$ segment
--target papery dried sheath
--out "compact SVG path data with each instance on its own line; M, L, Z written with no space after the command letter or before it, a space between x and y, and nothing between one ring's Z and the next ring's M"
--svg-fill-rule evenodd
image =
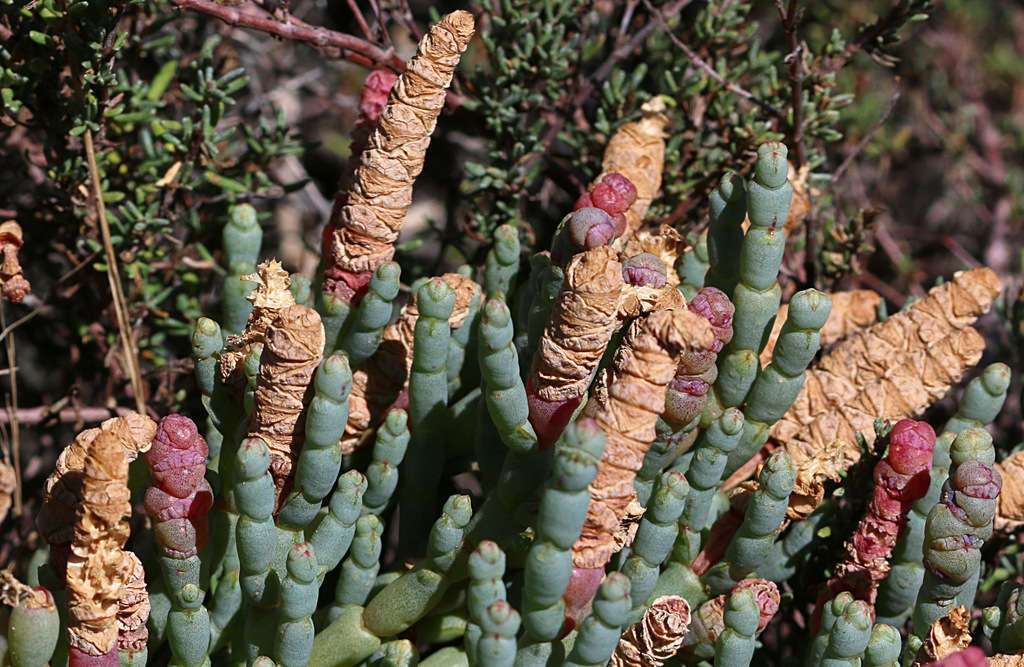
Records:
M31 293L31 285L24 275L18 257L18 251L23 244L22 228L14 219L0 223L0 294L6 299L14 303L21 303L27 294Z
M575 255L567 268L563 286L552 309L535 353L527 384L531 421L542 447L551 446L583 397L614 330L618 327L617 312L624 283L621 264L617 261L615 252L605 245Z
M324 330L319 316L313 309L300 305L292 305L280 311L264 333L265 342L261 358L253 412L248 431L248 436L261 438L271 451L271 470L278 496L290 483L292 468L302 447L303 412L307 401L313 390L312 377L321 360L324 347Z
M327 268L324 290L334 292L349 300L365 285L369 273L391 258L407 210L411 203L413 182L420 173L430 138L445 101L445 93L461 56L474 32L474 20L469 12L457 11L444 17L420 42L417 53L391 90L389 101L370 136L338 220L333 240L332 265Z
M254 347L263 344L265 331L280 311L295 304L294 296L290 290L290 278L278 261L271 259L260 264L254 274L242 276L242 279L257 284L245 298L253 305L245 327L239 335L228 337L220 358L221 377L225 385L235 393L240 394L245 383L243 367L245 358Z
M621 238L626 239L639 229L644 217L660 187L665 153L665 130L668 120L664 113L666 109L665 101L656 96L642 106L642 119L621 126L612 136L606 147L602 164L602 174L595 180L600 181L605 174L616 173L621 174L630 180L636 188L637 195L636 200L625 214L627 227Z
M678 357L682 352L710 347L714 335L706 319L684 310L665 310L656 312L632 324L615 356L612 365L601 374L596 387L583 412L583 416L593 418L606 434L607 443L597 477L590 487L591 501L582 534L573 549L573 562L576 567L585 569L602 567L622 545L621 522L627 518L627 508L635 498L633 480L655 435L655 421L663 409L666 387L675 373Z
M858 458L852 433L861 429L869 440L873 438L870 427L874 418L893 419L912 416L945 393L979 357L985 341L968 325L989 309L1000 290L999 280L991 270L983 268L956 274L952 280L931 290L927 296L909 307L836 346L809 371L804 387L789 411L772 429L771 437L787 446L798 465L837 438L844 443L844 454L852 461Z
M685 599L677 596L662 596L653 601L640 622L633 625L623 634L609 663L610 667L659 667L676 654L681 647L690 622L690 608Z
M122 455L128 463L133 461L139 453L147 451L158 426L148 417L133 412L125 416L106 420L97 428L87 429L76 436L75 440L62 451L57 460L54 471L45 482L43 507L37 519L37 524L42 535L52 545L71 542L77 509L82 497L82 473L89 449L97 437L104 432L113 434L120 446Z
M985 341L975 329L968 327L940 340L924 349L903 356L903 363L890 371L887 376L867 384L839 407L819 414L812 421L793 432L794 423L785 417L776 424L771 436L785 445L799 467L833 442L839 445L839 451L831 457L830 465L833 471L843 470L858 459L860 454L856 439L857 430L861 432L869 444L875 440L872 425L876 418L891 420L916 415L947 392L950 386L980 359ZM804 390L820 376L810 371Z
M121 440L111 431L101 431L89 445L82 468L80 505L66 570L69 643L72 648L92 656L104 656L116 646L118 631L117 615L121 598L125 592L125 585L134 567L134 562L121 550L129 534L129 525L125 518L131 514L127 484L128 462Z

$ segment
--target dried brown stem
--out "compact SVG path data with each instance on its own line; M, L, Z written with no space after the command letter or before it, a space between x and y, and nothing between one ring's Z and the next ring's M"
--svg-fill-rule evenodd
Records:
M309 42L319 48L335 48L342 52L341 57L351 62L370 67L386 67L400 73L405 70L405 64L390 48L384 49L363 39L317 26L307 24L293 17L289 17L289 23L284 23L275 19L248 3L233 7L219 4L214 0L173 0L175 5L207 14L234 26L258 30L279 36L283 38Z

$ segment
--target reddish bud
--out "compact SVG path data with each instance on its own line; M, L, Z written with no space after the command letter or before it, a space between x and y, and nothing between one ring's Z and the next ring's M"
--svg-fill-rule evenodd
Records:
M888 459L895 470L900 473L909 475L930 468L935 441L935 433L931 426L924 422L907 419L903 419L896 424L890 433L890 442Z
M538 446L543 450L551 447L562 433L577 408L585 396L581 396L564 401L547 401L538 396L533 387L533 381L532 376L527 384L526 389L529 411L529 420L534 429L538 439Z
M590 207L594 207L593 201L589 192L584 192L575 202L573 210L578 210L582 208Z
M637 196L637 190L633 183L625 176L619 173L614 172L605 175L602 179L601 183L608 185L618 193L627 203L627 209L635 203Z
M626 199L616 190L609 184L603 182L598 184L591 190L590 195L595 206L605 211L611 215L624 213L630 207Z
M667 270L665 264L658 256L651 253L641 253L627 259L623 264L623 278L629 285L659 288L664 287L667 281Z
M366 78L360 99L360 108L361 121L375 124L386 105L392 87L399 76L390 70L373 70Z
M178 414L171 414L160 421L150 449L145 453L145 459L151 470L155 482L162 490L179 498L184 498L193 492L205 474L208 449L206 441L198 432L196 425L188 418Z
M703 317L711 324L715 338L712 350L717 353L733 338L733 318L735 311L735 307L723 291L714 287L704 287L698 291L697 295L689 302L688 309L692 312Z
M615 236L615 226L610 215L601 209L593 207L586 207L577 210L572 213L567 225L569 235L573 243L580 248L589 249L609 244Z
M749 589L754 591L760 613L759 623L757 632L763 631L767 625L778 611L780 604L780 595L776 584L767 580L754 578L741 580L730 593L742 590Z

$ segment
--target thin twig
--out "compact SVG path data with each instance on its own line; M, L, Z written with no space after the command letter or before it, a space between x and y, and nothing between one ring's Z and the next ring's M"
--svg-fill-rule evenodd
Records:
M282 23L247 3L236 7L222 5L213 0L172 0L176 6L205 13L233 26L254 29L273 34L283 38L309 42L320 48L329 47L339 49L346 60L369 67L385 66L401 74L405 69L405 63L390 49L384 49L377 45L354 36L307 24L291 16L290 23Z
M97 423L113 417L123 416L132 411L128 408L119 406L119 407L110 408L99 406L57 408L53 406L41 406L32 408L23 408L5 412L0 412L0 423L10 423L12 414L20 424L37 424L54 420L61 423Z
M135 398L137 410L140 414L146 414L143 386L131 329L116 256L113 248L109 225L102 196L102 187L95 155L92 133L90 129L86 129L83 135L87 161L106 259L108 281L110 285L117 323L124 350L125 362Z
M0 330L0 341L3 341L10 333L12 331L37 315L44 308L46 304L40 304L30 312L8 325L4 325L2 330Z
M781 120L784 116L779 109L759 98L739 85L727 80L671 31L659 9L653 6L650 0L644 0L644 4L654 15L672 42L697 66L717 82L733 93L767 111Z
M882 127L891 114L896 104L900 97L899 91L896 91L891 97L885 110L873 126L846 156L831 176L831 182L834 183L838 182L857 156L860 154L880 128Z
M797 170L806 163L806 150L804 145L803 126L803 102L802 98L803 70L803 48L799 41L798 28L804 9L798 5L798 0L789 0L788 9L783 4L783 0L775 0L776 7L782 20L789 53L785 58L789 65L788 78L790 82L793 118L791 130L791 142L794 152L794 165Z
M348 5L365 37L369 40L373 40L373 35L355 0L346 0Z
M18 402L16 366L16 357L15 340L13 336L9 336L6 341L7 355L10 380L10 392L6 401L7 414L10 427L10 445L12 462L15 476L15 485L13 501L13 516L20 516L22 512L22 487L20 453L20 426L16 411ZM0 323L6 332L7 328L5 308L0 301Z

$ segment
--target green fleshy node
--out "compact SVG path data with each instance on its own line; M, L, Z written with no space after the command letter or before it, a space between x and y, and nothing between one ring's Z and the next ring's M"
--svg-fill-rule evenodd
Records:
M693 531L699 532L708 526L713 497L720 487L729 454L739 443L744 424L744 415L738 408L727 408L721 417L699 435L686 476L692 490L686 502L685 510L681 519L682 525Z
M632 546L632 550L622 570L630 580L630 595L634 603L630 619L632 623L639 622L647 606L647 602L657 583L661 564L669 557L678 534L678 519L683 510L691 489L683 475L669 470L661 476L639 525Z
M588 486L596 476L605 444L605 435L592 420L582 419L569 425L556 445L553 467L542 495L537 517L535 538L526 559L523 589L523 622L529 638L534 641L551 641L557 637L564 621L564 604L560 601L568 586L572 568L571 549L581 532L590 502Z
M706 229L697 238L693 246L685 251L678 261L676 269L682 285L698 290L703 287L710 267L708 245L708 233Z
M368 290L350 319L348 329L343 335L340 347L348 356L352 367L357 368L376 351L381 342L384 328L391 319L394 301L399 291L400 281L400 266L394 262L386 262L375 270L368 286Z
M706 278L706 284L720 289L730 295L739 281L740 257L744 235L742 225L747 213L747 194L742 180L738 175L730 173L725 175L716 189L710 194L711 220L707 234L707 252L709 267Z
M322 515L312 532L309 541L314 553L321 555L317 559L321 569L321 574L331 571L335 568L348 551L355 533L355 524L361 513L362 499L367 487L367 480L358 470L351 470L340 476L328 506L328 512Z
M487 608L480 624L483 632L477 643L476 652L476 664L483 665L489 667L510 667L514 664L516 655L516 634L519 630L520 620L519 614L504 600L497 600Z
M314 376L315 393L306 410L304 443L295 467L295 487L284 502L278 514L277 521L279 526L300 530L309 524L321 509L322 503L336 483L342 459L340 442L348 417L348 397L352 387L352 375L345 355L335 354L322 361Z
M510 450L520 453L529 453L537 447L537 438L529 419L529 409L524 385L520 376L518 356L513 341L513 331L510 312L501 299L490 299L484 307L480 325L479 360L482 373L486 382L485 399L487 410L502 440ZM492 443L479 443L488 446Z
M472 295L463 324L452 330L448 348L448 355L446 366L449 396L455 396L462 387L462 372L471 337L478 328L477 322L481 301L481 290L474 282ZM479 379L474 358L472 367L466 369L467 374L473 381L472 386L479 384Z
M502 225L495 229L492 235L493 244L486 256L483 276L484 282L484 291L489 299L499 294L510 295L513 282L519 268L519 258L521 250L518 231L515 227L508 225Z
M382 637L399 634L428 613L441 599L451 581L446 575L451 570L461 553L465 530L472 516L472 506L468 496L457 495L449 498L445 505L441 516L432 527L427 548L427 557L414 569L403 574L376 594L367 605L363 615L363 622L369 630Z
M599 589L593 603L593 611L583 622L577 634L573 647L564 664L568 667L580 667L592 665L604 665L611 657L617 645L631 608L629 580L621 573L613 572L608 574Z
M368 486L363 496L363 512L380 515L387 507L398 485L399 468L405 456L410 438L407 414L404 410L394 409L389 412L384 422L377 431L372 463L368 466L366 474Z
M775 535L785 517L789 497L795 484L796 473L790 455L781 449L772 453L763 466L758 480L759 485L752 495L745 513L743 522L727 547L724 560L707 571L702 579L715 595L728 592L740 580L755 572L770 556Z
M735 591L728 597L724 611L724 626L715 643L715 664L742 667L749 665L755 649L755 638L760 618L760 611L754 590L747 588Z
M222 302L224 325L229 334L239 334L245 327L253 307L246 297L255 286L253 282L244 280L242 276L255 272L262 243L262 230L258 222L256 210L248 204L240 204L231 208L228 222L223 229L222 240L228 272L224 285L222 296Z
M731 474L753 456L767 441L771 427L789 410L803 386L806 369L820 348L820 330L827 320L831 310L831 298L814 288L795 293L789 304L788 315L781 329L770 364L758 374L745 399L744 415L746 420L739 445L730 453L726 473Z
M483 632L482 627L487 609L494 603L507 597L503 579L506 563L505 554L495 542L482 541L470 556L468 562L469 583L467 589L466 606L469 616L469 622L466 628L464 641L466 654L475 665L477 644Z
M899 630L888 624L876 623L872 628L867 647L864 653L863 667L898 667L900 653L902 645L902 640Z
M12 608L8 617L5 630L6 639L7 659L12 667L41 667L48 664L54 654L61 632L60 617L52 596L47 590L45 594L49 602L47 606L30 608L24 599L20 600L17 606Z
M409 382L409 424L413 437L403 465L400 482L400 506L403 518L399 527L399 551L404 554L416 553L421 548L425 527L429 525L436 508L430 491L438 487L442 477L444 458L439 449L445 427L448 386L446 366L451 333L448 319L455 305L455 291L439 277L426 281L417 292L418 318L415 325L413 359Z

